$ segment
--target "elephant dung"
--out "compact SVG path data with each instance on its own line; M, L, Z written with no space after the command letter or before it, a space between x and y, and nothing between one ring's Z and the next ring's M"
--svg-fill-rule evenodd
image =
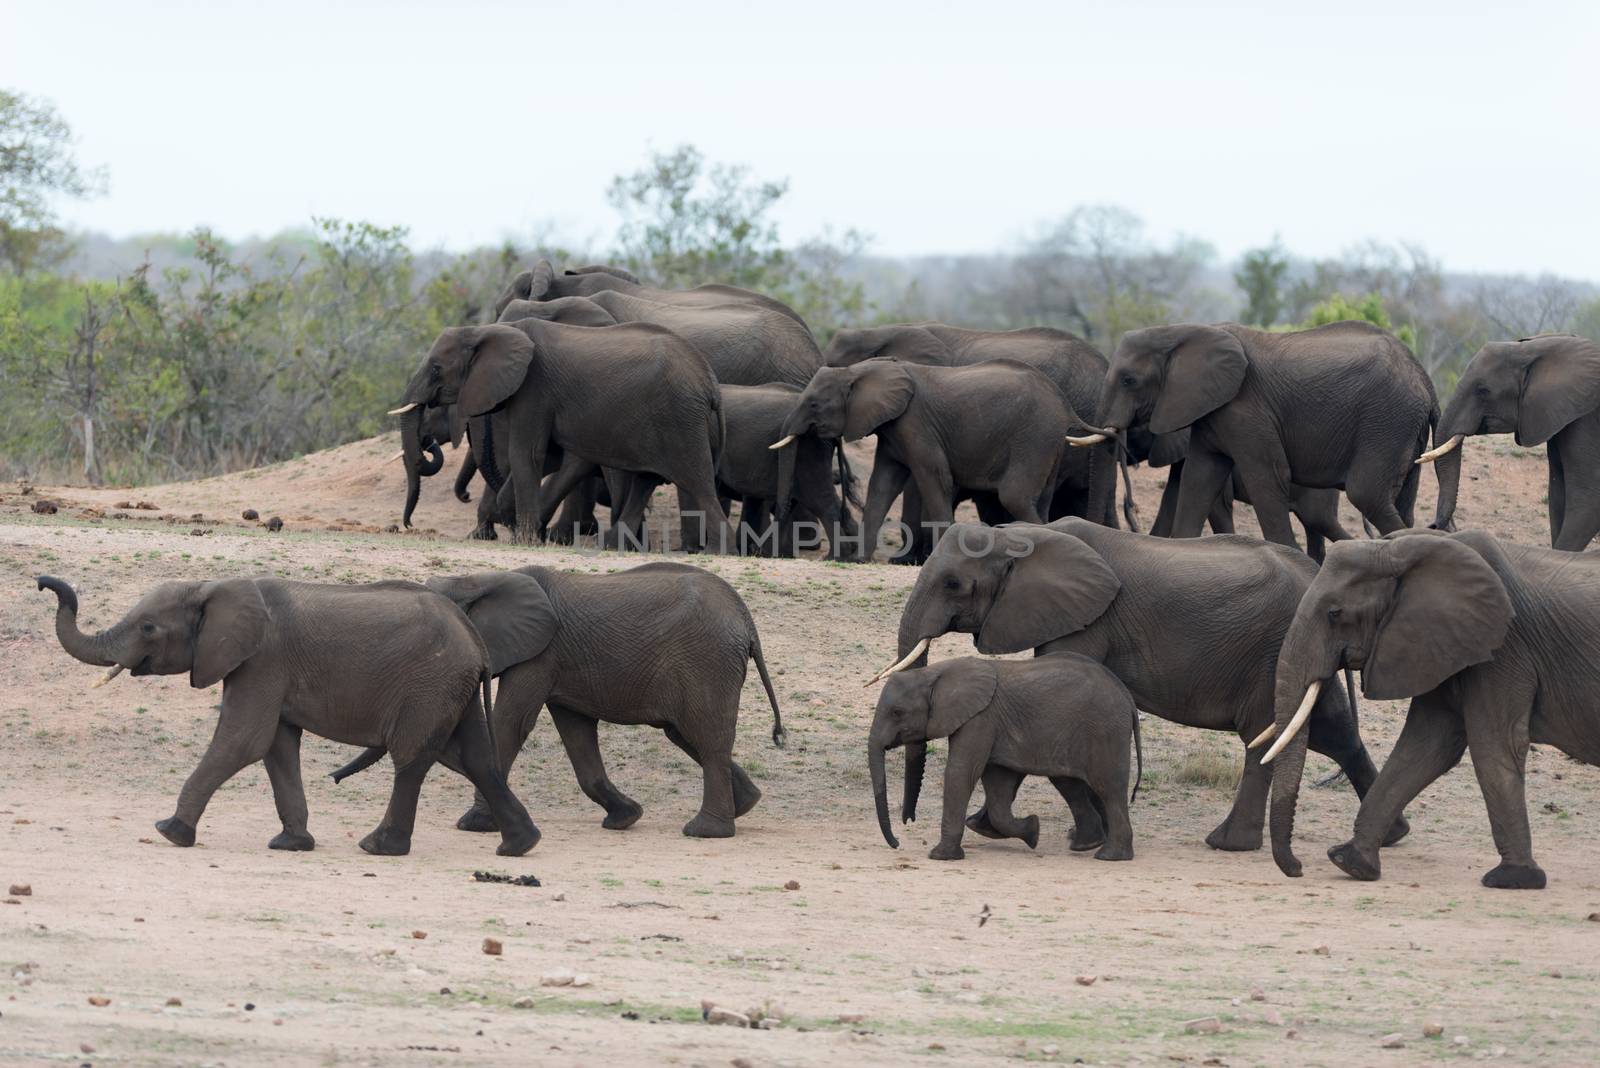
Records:
M1197 1034L1216 1034L1221 1032L1222 1028L1220 1019L1215 1016L1187 1020L1183 1026L1186 1033Z
M1422 1035L1427 1038L1437 1038L1443 1035L1444 1028L1442 1024L1435 1022L1426 1022L1422 1028Z
M1075 977L1076 984L1081 986L1088 987L1094 985L1098 978L1098 975L1088 974L1083 974Z
M7 893L19 897L32 895L32 891L31 884L11 884Z
M492 938L484 938L482 946L482 952L487 955L494 956L501 956L503 953L503 945L499 940Z
M89 1004L96 1007L103 1007L108 1006L112 1000L107 997L99 995L92 995L87 998Z

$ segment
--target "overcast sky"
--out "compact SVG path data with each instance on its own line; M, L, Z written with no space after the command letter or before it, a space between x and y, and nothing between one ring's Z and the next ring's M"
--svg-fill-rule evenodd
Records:
M603 195L608 178L681 141L793 184L780 216L784 237L796 241L828 225L868 230L881 254L1004 250L1079 203L1116 202L1140 214L1158 238L1182 232L1212 241L1226 257L1279 236L1298 254L1332 254L1363 238L1418 241L1451 269L1561 273L1600 280L1600 2L1240 3L819 2L701 3L690 0L586 0L570 3L112 3L0 0L0 83L53 101L80 135L80 159L109 169L109 195L62 209L71 224L122 235L208 224L230 237L268 234L323 214L409 225L418 246L460 248L554 224L557 233L603 245L617 222Z

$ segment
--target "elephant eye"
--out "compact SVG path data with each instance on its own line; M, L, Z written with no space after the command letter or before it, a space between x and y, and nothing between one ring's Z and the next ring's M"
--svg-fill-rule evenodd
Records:
M954 591L959 591L961 587L961 582L959 578L955 576L948 576L944 581L944 585L947 590Z
M1121 383L1123 387L1132 389L1137 386L1137 379L1131 374L1124 373L1121 377Z
M156 627L153 623L146 621L141 624L141 632L146 635L153 635L156 631Z
M440 364L435 363L430 366L430 377L435 380L439 379L442 375L442 368Z
M1485 385L1480 383L1474 387L1474 391L1475 395L1482 398L1487 398L1490 394L1490 389Z
M1327 613L1330 623L1337 623L1342 615L1342 608L1338 607L1329 608Z

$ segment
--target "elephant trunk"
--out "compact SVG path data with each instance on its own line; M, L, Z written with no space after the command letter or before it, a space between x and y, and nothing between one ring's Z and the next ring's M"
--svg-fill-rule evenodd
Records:
M1462 463L1462 453L1459 447L1434 462L1434 470L1439 486L1435 517L1433 527L1440 530L1455 531L1453 517L1458 495Z
M869 743L869 768L872 780L876 813L880 830L887 844L893 848L899 848L899 843L892 830L887 799L885 760L886 747L880 739L874 737Z
M906 744L904 781L902 811L902 822L906 824L914 823L916 818L916 810L924 778L927 750L927 741L918 741Z
M1292 836L1310 729L1306 722L1322 688L1340 668L1340 657L1333 651L1323 628L1312 617L1317 610L1306 601L1301 606L1281 648L1275 676L1275 720L1263 735L1275 741L1272 768L1270 830L1274 860L1285 875L1299 878L1303 867L1292 851Z
M411 527L411 518L420 494L420 478L437 473L443 462L442 452L436 444L430 442L432 453L431 461L424 461L421 428L423 409L419 406L405 411L400 417L402 452L407 480L407 491L402 524L407 528Z
M108 629L89 636L80 631L77 624L78 601L74 590L64 581L48 576L37 578L38 588L51 590L59 598L55 627L58 640L65 651L74 658L84 663L100 667L127 666L132 653L127 642L129 628L126 619Z

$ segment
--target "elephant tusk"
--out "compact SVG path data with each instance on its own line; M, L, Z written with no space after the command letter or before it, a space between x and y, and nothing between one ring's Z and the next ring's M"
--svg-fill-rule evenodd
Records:
M790 434L774 444L768 446L768 450L779 450L788 446L796 440L796 435Z
M103 686L112 680L124 670L123 666L119 664L111 669L107 674L92 684L91 689L97 689Z
M1096 433L1085 436L1066 435L1065 440L1074 447L1089 447L1103 443L1110 439L1106 433Z
M1247 749L1253 749L1258 748L1273 738L1278 733L1278 725L1274 722L1247 744Z
M1431 450L1425 452L1416 459L1415 464L1420 465L1433 462L1460 446L1464 435L1458 434L1450 437L1447 441Z
M385 414L392 415L399 415L404 414L420 406L417 402L412 402L396 409L390 410Z
M1322 680L1317 680L1309 686L1302 701L1282 734L1267 752L1261 757L1261 763L1266 764L1275 758L1288 744L1305 724L1318 697L1322 686Z
M906 668L924 654L931 645L932 637L921 639L906 657L883 670L865 683L863 688L868 687Z
M387 462L391 462L403 459L405 455L405 450L404 449L391 456Z

